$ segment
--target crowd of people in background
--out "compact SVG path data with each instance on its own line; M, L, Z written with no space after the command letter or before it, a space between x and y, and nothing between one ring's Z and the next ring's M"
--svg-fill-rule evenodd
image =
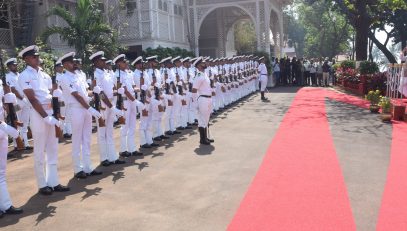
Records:
M288 57L279 59L272 56L271 61L271 70L275 86L304 86L327 87L331 84L334 85L335 83L334 72L333 66L336 62L333 58L331 62L328 58L317 58L309 59L303 58L297 59L296 57L290 58Z

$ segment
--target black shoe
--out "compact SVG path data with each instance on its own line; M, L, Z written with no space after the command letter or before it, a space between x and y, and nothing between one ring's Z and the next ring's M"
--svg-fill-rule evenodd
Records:
M1 210L0 213L0 219L3 218L4 214Z
M9 206L11 207L5 211L5 214L19 214L23 213L23 210L21 208L17 208L13 206Z
M142 148L149 149L152 147L150 145L146 144L139 146Z
M144 154L141 152L135 151L131 153L133 156L141 156Z
M66 186L64 186L60 184L58 185L54 187L53 186L53 191L58 192L65 192L70 191L70 188Z
M102 175L102 172L97 170L93 170L92 172L88 173L86 173L87 176L91 176Z
M118 159L113 162L110 163L112 164L125 164L126 162L126 161Z
M187 126L187 127L184 128L186 129L192 129L192 127L191 126Z
M71 138L73 136L70 134L64 134L63 137L66 138Z
M157 141L162 141L162 138L160 137L156 137L152 140Z
M52 188L47 186L46 187L40 188L38 192L43 195L51 195L53 192Z
M177 130L185 130L185 128L183 127L178 127Z
M105 160L101 162L101 165L105 167L107 167L111 165L111 163L107 160Z
M87 178L87 174L85 172L81 171L77 173L74 175L74 176L79 179L83 179Z
M27 146L26 145L25 150L33 150L33 147L29 146Z
M162 135L159 137L162 139L169 139L169 137Z
M159 144L153 143L149 145L152 147L159 147Z
M182 133L178 131L174 131L173 134L180 134Z
M206 145L210 145L210 142L206 140L205 131L206 130L202 127L199 127L200 139L200 144Z
M171 135L171 136L175 134L171 131L168 131L164 133L167 135Z
M120 156L125 157L130 157L131 155L131 153L126 151L124 152L119 153Z

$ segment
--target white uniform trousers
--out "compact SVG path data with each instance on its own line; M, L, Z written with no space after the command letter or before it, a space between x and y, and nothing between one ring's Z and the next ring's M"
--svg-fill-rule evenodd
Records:
M171 131L175 131L177 127L181 126L180 123L181 107L181 103L177 103L176 105L175 102L172 111L171 117L173 126L171 127Z
M8 154L8 138L7 134L2 131L0 131L0 211L5 212L5 210L9 209L12 204L9 193L8 192L6 178L7 152Z
M268 78L268 76L266 75L260 75L259 80L261 84L261 88L260 91L263 92L264 92L267 86Z
M42 188L47 186L51 187L55 187L59 184L59 180L57 167L58 161L58 140L56 136L55 130L55 126L52 126L45 123L44 120L38 112L33 109L30 112L30 119L31 117L30 126L32 129L33 138L34 154L34 163L35 173L37 180L37 184L38 188ZM52 110L48 109L46 111L48 115L52 115Z
M25 147L29 146L28 138L27 133L28 135L28 127L30 119L30 114L31 106L23 101L22 100L18 100L18 104L20 105L21 110L17 111L17 116L19 120L20 121L24 124L23 125L19 130L20 133L24 142Z
M207 127L209 122L211 111L212 113L212 99L210 98L199 96L198 99L198 126L201 127Z
M70 109L72 113L76 119L72 120L72 155L74 171L75 174L83 170L86 173L91 173L94 169L91 162L91 150L90 150L92 130L92 117L87 109L80 105L69 105Z
M66 134L72 134L72 127L71 123L72 119L71 111L68 105L63 106L65 107L61 107L61 115L65 117L65 118L63 122L63 133Z
M140 127L139 131L140 137L140 145L148 144L152 144L153 143L152 139L151 126L151 118L148 116L141 116L140 119ZM151 113L150 111L149 113Z
M165 116L165 131L175 131L174 119L173 118L173 106L168 106L166 107Z
M191 99L188 103L188 122L191 124L195 122L197 112L196 107L196 102Z
M152 123L153 132L152 133L152 137L159 137L163 135L162 126L162 117L158 117L156 118L155 118L151 121Z
M100 155L100 160L101 162L105 160L107 160L111 162L115 161L118 159L118 155L116 152L114 140L113 135L113 124L115 120L115 115L112 110L113 109L108 108L106 105L102 104L106 109L101 111L102 114L105 121L105 127L99 127L99 123L98 126L98 140Z
M180 126L183 127L187 127L188 117L188 107L187 105L183 105L181 106L180 117Z
M135 141L136 126L137 122L136 120L137 114L137 108L135 104L130 100L124 100L124 105L127 110L125 112L125 121L126 119L125 125L122 125L121 130L121 152L125 152L126 151L131 152L135 152L137 149Z

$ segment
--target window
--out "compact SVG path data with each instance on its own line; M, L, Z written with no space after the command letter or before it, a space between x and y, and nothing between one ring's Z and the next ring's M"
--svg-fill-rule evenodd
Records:
M159 0L158 3L158 8L161 10L163 10L163 5L162 0Z
M168 7L167 2L164 2L163 5L163 10L168 12Z
M137 0L127 0L126 2L127 14L132 14L135 10L136 8L137 10Z
M7 29L9 29L9 25L8 10L8 6L5 4L0 4L0 28Z

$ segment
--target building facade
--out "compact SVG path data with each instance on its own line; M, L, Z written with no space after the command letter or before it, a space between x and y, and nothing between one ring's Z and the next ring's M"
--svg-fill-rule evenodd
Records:
M263 51L270 52L277 56L282 52L279 44L283 44L283 25L282 8L286 5L288 0L101 0L100 8L108 23L118 31L120 43L128 48L131 53L140 54L142 50L150 47L155 48L159 46L172 48L177 47L193 51L197 55L206 55L217 57L235 54L233 29L236 22L242 20L250 20L255 26L255 31L257 39L257 49ZM63 26L65 22L56 16L46 17L47 12L57 4L73 12L75 11L76 0L0 0L0 48L11 50L16 46L21 46L32 44L43 31L45 27L54 25ZM55 34L48 41L49 48L63 52L71 49Z

